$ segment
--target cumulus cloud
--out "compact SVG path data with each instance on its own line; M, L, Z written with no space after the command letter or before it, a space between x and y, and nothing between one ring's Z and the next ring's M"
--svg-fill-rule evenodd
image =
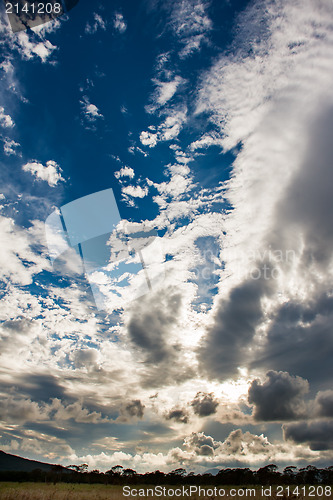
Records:
M206 394L199 391L196 396L191 403L192 408L193 406L194 413L201 417L209 416L210 415L215 414L219 403L214 397L213 393Z
M122 193L129 196L136 198L144 198L148 193L148 188L146 187L142 188L141 186L137 185L138 186L133 186L129 185L122 188Z
M135 175L134 171L131 167L125 166L120 169L120 170L115 172L114 174L117 179L121 178L122 177L128 177L131 179L133 179Z
M209 456L214 455L214 451L218 448L220 443L215 441L211 436L207 436L202 432L197 433L192 433L192 435L185 439L184 442L185 447L191 450L194 450L196 454L205 456Z
M308 382L300 377L294 377L286 372L281 372L269 371L265 382L261 384L259 379L254 380L251 385L248 392L248 397L249 403L254 405L255 409L253 415L256 420L270 421L279 420L292 420L302 418L306 412L306 406L304 400L304 395L308 392L309 388Z
M41 39L40 41L36 41L32 40L26 32L19 32L15 41L14 45L19 51L23 58L29 60L36 56L40 58L43 63L47 62L53 52L57 48L49 40Z
M146 146L153 147L157 144L157 134L146 131L142 131L140 135L140 140L142 144Z
M64 181L61 175L61 169L55 161L51 160L47 161L46 166L34 160L22 166L22 170L29 173L34 176L37 180L41 180L46 182L52 187L56 186L60 181Z

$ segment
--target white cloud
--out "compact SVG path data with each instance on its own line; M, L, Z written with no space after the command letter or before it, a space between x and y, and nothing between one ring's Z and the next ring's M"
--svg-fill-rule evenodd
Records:
M83 96L83 100L81 101L80 101L82 108L82 112L89 122L94 122L99 118L103 119L104 118L102 114L100 112L97 106L91 103L90 102L87 96Z
M28 33L23 31L18 33L13 33L7 19L7 16L1 15L0 22L0 30L4 35L4 45L12 51L18 51L22 58L28 60L32 59L36 56L40 58L43 63L46 63L56 48L50 41L45 38L46 29L36 29L36 32L31 31ZM11 72L11 67L7 60L3 69L8 72ZM55 22L56 29L59 23Z
M46 162L46 166L36 161L32 161L22 166L22 170L30 173L38 179L46 182L52 187L56 186L60 181L64 181L61 175L61 170L58 164L54 160L50 160Z
M159 141L169 141L177 138L182 128L186 122L187 118L187 108L183 106L172 110L168 110L164 113L167 115L163 122L158 126L156 133L146 131L142 131L140 135L140 140L143 145L151 147L155 147Z
M4 151L7 156L12 155L16 155L21 156L21 154L17 152L17 150L16 148L20 147L20 144L6 137L5 139L4 137Z
M147 187L143 188L140 186L126 186L122 188L122 193L129 196L139 198L144 198L148 193L148 189Z
M122 14L120 12L116 12L114 18L114 22L113 20L114 27L119 33L123 33L126 31L127 27L127 25Z
M135 175L134 171L131 167L125 166L120 169L120 170L115 172L114 174L117 179L118 179L121 177L128 177L132 179L133 179Z
M4 128L13 128L14 126L14 122L10 116L11 115L5 114L5 112L4 107L0 106L0 125Z
M38 56L44 64L48 60L52 53L56 48L49 40L33 41L29 38L29 35L25 32L18 32L16 42L15 44L20 52L24 59L31 59L35 56Z
M100 29L104 31L106 30L106 23L100 15L96 13L93 13L94 20L94 24L89 24L89 22L86 24L85 31L86 34L93 34L97 32Z
M22 285L26 285L31 283L34 275L49 267L49 263L48 259L35 253L32 248L38 234L37 226L32 226L30 230L23 230L17 226L12 218L0 216L0 230L2 246L0 261L0 279L3 281L16 283ZM11 314L7 314L5 301L2 301L4 320L13 316ZM24 261L30 261L30 266L24 266ZM22 293L22 299L25 303L24 293ZM19 296L21 291L17 291ZM20 302L16 299L17 304Z
M194 52L200 50L201 46L209 40L208 36L212 28L212 23L207 14L207 9L210 3L199 0L183 0L180 2L175 2L173 5L173 10L171 18L171 26L175 34L183 46L183 47L179 53L180 58L185 58Z
M190 144L189 148L191 151L195 151L198 149L205 149L211 146L218 146L222 147L223 142L222 137L221 137L217 134L212 134L206 133L208 134L205 134L199 139L195 141Z
M147 131L142 131L140 135L140 140L143 145L151 147L155 147L158 141L157 134L152 133Z
M156 96L153 98L157 106L163 106L169 101L170 101L177 91L178 87L186 82L186 80L179 76L175 76L173 80L167 81L163 81L156 79L153 80L157 88ZM156 109L156 106L153 106L153 109L149 109L152 111Z

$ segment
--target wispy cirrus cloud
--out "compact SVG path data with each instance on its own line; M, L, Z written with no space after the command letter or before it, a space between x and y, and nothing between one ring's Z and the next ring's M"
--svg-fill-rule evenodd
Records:
M101 15L95 12L93 14L93 19L94 19L92 23L87 22L85 29L85 33L90 35L95 33L99 30L106 31L107 27L106 21L104 21Z

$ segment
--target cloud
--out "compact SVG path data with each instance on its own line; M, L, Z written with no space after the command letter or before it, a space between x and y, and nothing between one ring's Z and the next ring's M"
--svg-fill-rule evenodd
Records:
M140 140L143 145L151 147L155 147L157 143L158 139L157 138L157 134L152 133L147 131L142 131L140 135Z
M245 282L237 286L232 290L228 299L221 301L214 318L214 324L209 330L199 349L199 356L202 366L209 376L214 377L222 381L236 375L238 368L246 357L252 344L257 327L263 319L262 297L270 294L270 282L261 279Z
M327 131L332 128L332 99L329 89L333 84L332 74L328 69L333 56L333 36L328 20L332 13L332 6L325 2L319 3L312 0L289 2L285 0L250 3L239 18L238 34L228 52L223 54L201 78L196 113L208 113L215 132L219 131L223 152L232 151L235 157L230 178L225 185L225 195L232 208L225 218L222 258L224 267L214 308L214 325L208 328L200 353L203 368L212 376L224 378L234 375L239 367L292 371L307 379L325 379L330 372L329 363L332 353L331 313L327 310L320 315L315 309L330 301L332 227L329 217L332 200L329 166L333 148ZM285 256L287 251L293 252L292 260L267 258L267 252L279 251ZM317 28L323 33L319 38ZM293 309L296 316L289 315Z
M93 24L89 24L89 22L87 22L85 29L85 33L88 34L94 34L100 29L104 31L106 30L106 23L100 15L96 13L93 13L93 16L94 20Z
M148 189L147 187L143 188L142 187L138 185L139 186L126 186L122 188L122 193L129 196L137 198L144 198L148 193Z
M14 47L17 47L19 51L23 58L29 60L36 56L40 58L43 63L47 62L53 52L57 48L48 40L43 39L40 41L32 41L29 36L26 32L19 32L17 35L17 39L15 40Z
M39 240L39 228L33 224L29 230L24 230L16 224L12 218L1 216L0 217L0 233L2 245L2 250L0 256L0 280L5 281L8 286L7 292L9 300L10 292L10 282L22 285L27 285L33 282L33 276L45 269L49 269L50 263L46 257L35 252L33 248ZM20 300L18 291L14 300L18 304L22 302L30 303L23 292ZM11 312L7 311L8 316L6 316L6 301L3 300L4 319L15 316L15 310ZM29 266L24 265L28 260Z
M169 141L177 138L187 120L187 108L183 106L170 110L166 110L165 113L167 115L163 122L159 125L156 132L142 131L140 135L140 140L143 145L151 147L155 147L159 141Z
M133 313L127 326L130 337L135 346L141 350L145 355L146 363L151 364L160 363L175 358L177 352L174 346L169 344L168 340L170 329L174 327L177 321L177 315L180 309L181 301L181 296L174 291L170 290L163 294L157 294L153 305L149 300L149 307L145 300L137 304L137 308Z
M314 404L315 404L315 414L316 414L321 417L329 417L329 418L333 417L333 391L331 390L325 390L327 391L322 391L318 392L317 396L316 396Z
M179 333L177 329L178 318L181 312L182 298L180 292L172 287L164 286L163 290L158 288L152 297L150 294L133 304L134 308L129 313L126 322L127 334L130 342L129 346L136 352L141 365L145 367L139 374L143 387L161 387L185 380L193 375L193 371L189 365L182 357L181 341L178 337Z
M212 22L207 13L207 9L210 3L199 0L183 0L180 2L174 2L171 17L170 26L183 47L179 53L180 58L186 58L194 52L200 50L201 46L209 40L208 35L212 28Z
M61 169L55 161L51 160L47 161L45 166L37 161L34 160L22 166L22 170L29 173L34 176L37 180L41 180L46 182L52 187L56 186L60 181L64 181L61 175Z
M34 31L24 32L13 33L8 22L7 16L2 12L0 15L0 33L4 34L2 43L4 51L17 51L23 59L28 60L39 57L42 62L45 63L50 59L50 57L57 47L53 45L50 41L45 38L46 29L42 29ZM11 72L11 68L7 61L5 68L3 67L7 72Z
M249 403L254 405L255 409L253 415L256 420L270 421L279 420L277 421L292 420L302 418L306 413L306 406L304 400L304 395L308 392L309 388L308 382L300 377L294 377L286 372L281 372L269 371L266 375L267 379L262 385L258 379L252 382L248 392L248 397Z
M117 179L121 178L122 177L128 177L131 179L133 179L135 175L134 171L131 167L125 166L120 169L120 170L115 172L114 174Z
M6 137L5 139L4 137L4 151L7 156L14 155L21 156L21 155L17 150L18 147L20 147L20 144Z
M104 118L102 114L100 112L97 106L91 103L90 102L87 96L83 96L83 98L80 102L82 108L82 112L87 120L92 123L96 122L99 118L103 119Z
M171 410L167 413L166 418L169 420L174 420L177 422L186 424L187 422L188 424L189 419L188 415L186 411L182 409L175 409Z
M122 14L120 12L116 12L114 16L114 20L113 23L115 29L121 34L125 32L127 28L127 25Z
M125 414L129 415L131 417L137 417L141 419L142 419L144 415L144 409L145 407L140 400L133 400L127 404L124 409Z
M191 403L192 408L193 406L194 413L201 417L209 416L210 415L215 414L219 403L214 397L213 393L207 394L200 392L198 392L196 396Z
M197 455L210 456L214 455L214 450L218 449L219 443L214 440L211 436L207 436L202 432L197 433L192 433L192 435L185 439L184 442L185 447L191 450L194 450Z
M318 450L320 451L333 449L333 421L321 420L309 422L300 422L288 424L284 424L283 429L285 439L294 441L296 443L305 443L309 445L311 450Z
M4 128L13 128L14 126L14 122L10 116L10 115L5 114L5 112L4 107L0 106L0 125Z
M164 105L171 100L177 91L180 86L185 84L186 80L178 75L171 80L167 81L163 81L157 78L153 79L153 83L156 85L157 89L152 98L153 104L147 107L147 111L151 113L156 111L156 109Z
M199 139L191 143L189 147L191 151L195 151L199 149L205 149L211 146L218 146L222 147L222 139L218 134L214 134L208 133L206 134L205 134Z

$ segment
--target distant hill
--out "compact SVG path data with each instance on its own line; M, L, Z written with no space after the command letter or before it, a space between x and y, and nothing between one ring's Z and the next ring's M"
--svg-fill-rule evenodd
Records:
M205 471L205 473L212 474L214 476L218 474L218 472L222 469L214 468L213 469L209 469Z
M40 469L44 471L50 471L54 466L54 464L50 464L36 461L27 459L0 451L0 471L19 471L30 472L36 469ZM69 470L62 467L63 471Z

